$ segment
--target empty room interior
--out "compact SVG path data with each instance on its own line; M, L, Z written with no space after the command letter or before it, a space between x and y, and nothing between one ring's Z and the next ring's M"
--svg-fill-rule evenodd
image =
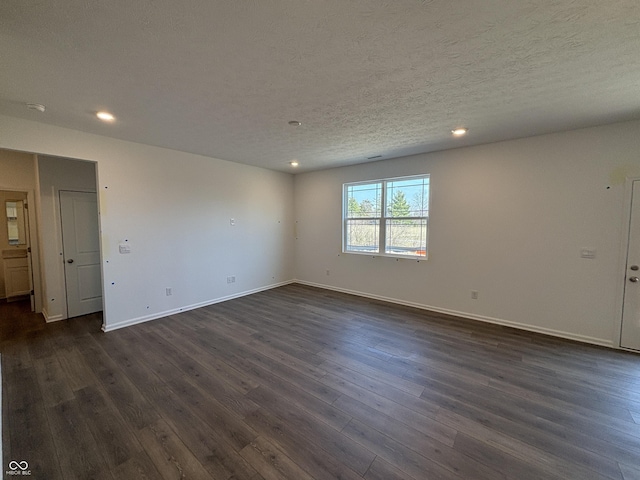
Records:
M219 480L640 479L640 30L639 2L546 1L292 1L159 3L39 2L8 0L0 3L0 340L2 478L65 479L214 479Z

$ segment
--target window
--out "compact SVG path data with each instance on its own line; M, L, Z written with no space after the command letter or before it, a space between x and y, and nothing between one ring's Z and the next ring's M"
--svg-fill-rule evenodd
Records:
M343 185L343 252L427 258L427 241L429 210L429 175L418 176L395 178L357 183L348 183Z

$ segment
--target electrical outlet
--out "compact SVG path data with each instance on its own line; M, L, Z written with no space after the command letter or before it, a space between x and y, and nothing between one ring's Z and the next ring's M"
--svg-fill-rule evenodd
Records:
M471 299L477 300L478 298L478 291L474 290L472 290L471 293Z
M326 271L326 275L329 276L330 275L330 271L328 268Z
M227 278L227 282L228 284L235 283L236 281L236 277L234 276L228 276Z
M172 294L172 288L168 287L165 290L166 296L171 296Z

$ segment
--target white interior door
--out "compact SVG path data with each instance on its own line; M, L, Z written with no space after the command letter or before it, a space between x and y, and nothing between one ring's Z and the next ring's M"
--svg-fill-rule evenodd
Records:
M84 315L102 310L102 287L99 244L99 225L98 218L97 197L95 193L60 191L60 199L65 277L66 285L68 314L68 318Z
M632 192L630 224L626 268L626 277L624 293L623 314L621 337L621 347L640 350L640 180L636 180L632 182Z

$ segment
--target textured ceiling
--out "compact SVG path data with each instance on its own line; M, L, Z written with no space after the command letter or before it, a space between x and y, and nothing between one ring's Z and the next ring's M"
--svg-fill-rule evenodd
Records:
M362 162L373 156L393 157L640 118L640 1L545 0L384 0L197 0L182 2L163 0L1 0L0 5L0 113L99 134L290 172L289 161L299 159L301 171ZM93 113L106 108L118 117L114 124L99 123ZM451 138L450 129L465 125L471 130L465 138ZM45 113L25 109L25 102L45 103ZM288 126L289 119L303 122L301 127Z

